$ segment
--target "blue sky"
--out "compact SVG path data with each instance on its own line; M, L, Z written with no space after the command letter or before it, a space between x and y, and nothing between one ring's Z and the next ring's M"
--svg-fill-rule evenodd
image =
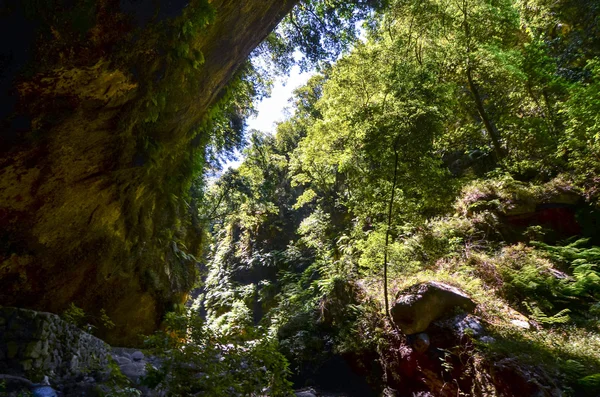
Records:
M283 76L276 79L273 86L270 97L264 99L256 105L257 116L248 119L247 126L247 132L253 129L274 134L276 130L276 123L285 120L285 110L289 105L289 100L292 96L295 89L306 84L307 80L314 74L310 72L301 73L298 66L294 66L291 71L289 76ZM240 154L238 161L230 161L225 164L224 169L230 168L237 168L243 160Z
M289 106L289 100L292 96L294 90L299 87L305 84L312 74L308 72L300 73L299 66L294 66L289 76L284 76L277 79L274 84L272 91L271 96L262 100L257 106L258 115L248 120L248 131L254 129L266 132L275 132L276 123L284 120L285 116L284 109Z
M276 131L276 124L284 120L286 116L285 109L289 107L289 100L292 96L294 90L299 87L305 85L308 80L315 72L313 71L301 73L299 66L293 66L289 76L281 76L275 80L270 97L264 99L256 105L258 115L247 120L247 132L253 129L274 134ZM223 170L230 168L237 168L243 160L242 156L240 153L237 161L229 161L224 165ZM359 38L362 42L366 42L366 32L362 27L363 21L358 21L356 25L359 31ZM301 57L300 53L296 52L293 57L298 61Z

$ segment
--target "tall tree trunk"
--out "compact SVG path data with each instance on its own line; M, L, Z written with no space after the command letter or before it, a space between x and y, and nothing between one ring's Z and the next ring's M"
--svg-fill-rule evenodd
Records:
M395 157L393 181L390 200L389 202L388 219L384 251L384 276L383 274L384 282L384 295L386 317L387 315L389 318L389 307L388 284L388 247L392 224L393 210L393 205L395 197L395 192L397 180L397 176L399 157L397 147L397 140L394 146Z
M466 71L469 87L475 101L479 116L480 116L484 124L485 128L487 132L490 136L493 144L494 150L498 160L503 157L499 134L497 130L493 124L486 111L482 100L478 90L474 82L472 76L472 72L469 64Z
M484 124L486 130L492 141L494 151L498 160L500 160L503 156L499 134L496 128L487 113L484 106L483 101L475 83L473 77L471 54L473 51L471 43L471 31L468 16L468 7L467 0L463 0L462 12L463 14L463 25L466 42L466 52L467 56L466 65L466 72L469 88L476 104L478 113Z

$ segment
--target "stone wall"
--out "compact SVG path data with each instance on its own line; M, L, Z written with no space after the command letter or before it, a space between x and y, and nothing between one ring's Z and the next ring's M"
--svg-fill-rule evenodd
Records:
M33 380L41 380L44 376L48 376L52 379L57 379L74 377L107 367L110 347L103 341L89 334L66 322L56 315L50 313L5 307L0 307L0 373L23 376Z

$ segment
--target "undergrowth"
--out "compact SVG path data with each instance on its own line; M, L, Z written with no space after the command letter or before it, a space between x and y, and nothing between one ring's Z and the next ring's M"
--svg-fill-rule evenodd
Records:
M171 396L186 396L198 394L216 396L223 395L254 395L287 396L291 395L291 384L287 379L289 375L288 363L278 350L277 341L266 337L260 330L248 328L236 335L223 335L210 329L196 312L192 311L185 314L170 313L166 318L165 329L148 338L146 342L149 348L161 358L163 365L159 368L148 368L148 372L142 383L153 389L165 392Z

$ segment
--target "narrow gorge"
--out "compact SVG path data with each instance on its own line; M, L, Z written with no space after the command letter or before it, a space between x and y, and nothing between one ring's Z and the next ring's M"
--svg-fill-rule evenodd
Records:
M0 252L0 397L127 396L472 397L600 397L600 20L600 5L590 0L7 0L0 2ZM299 69L312 77L294 90L283 110L258 105ZM255 130L248 121L267 112L278 120L270 131Z

